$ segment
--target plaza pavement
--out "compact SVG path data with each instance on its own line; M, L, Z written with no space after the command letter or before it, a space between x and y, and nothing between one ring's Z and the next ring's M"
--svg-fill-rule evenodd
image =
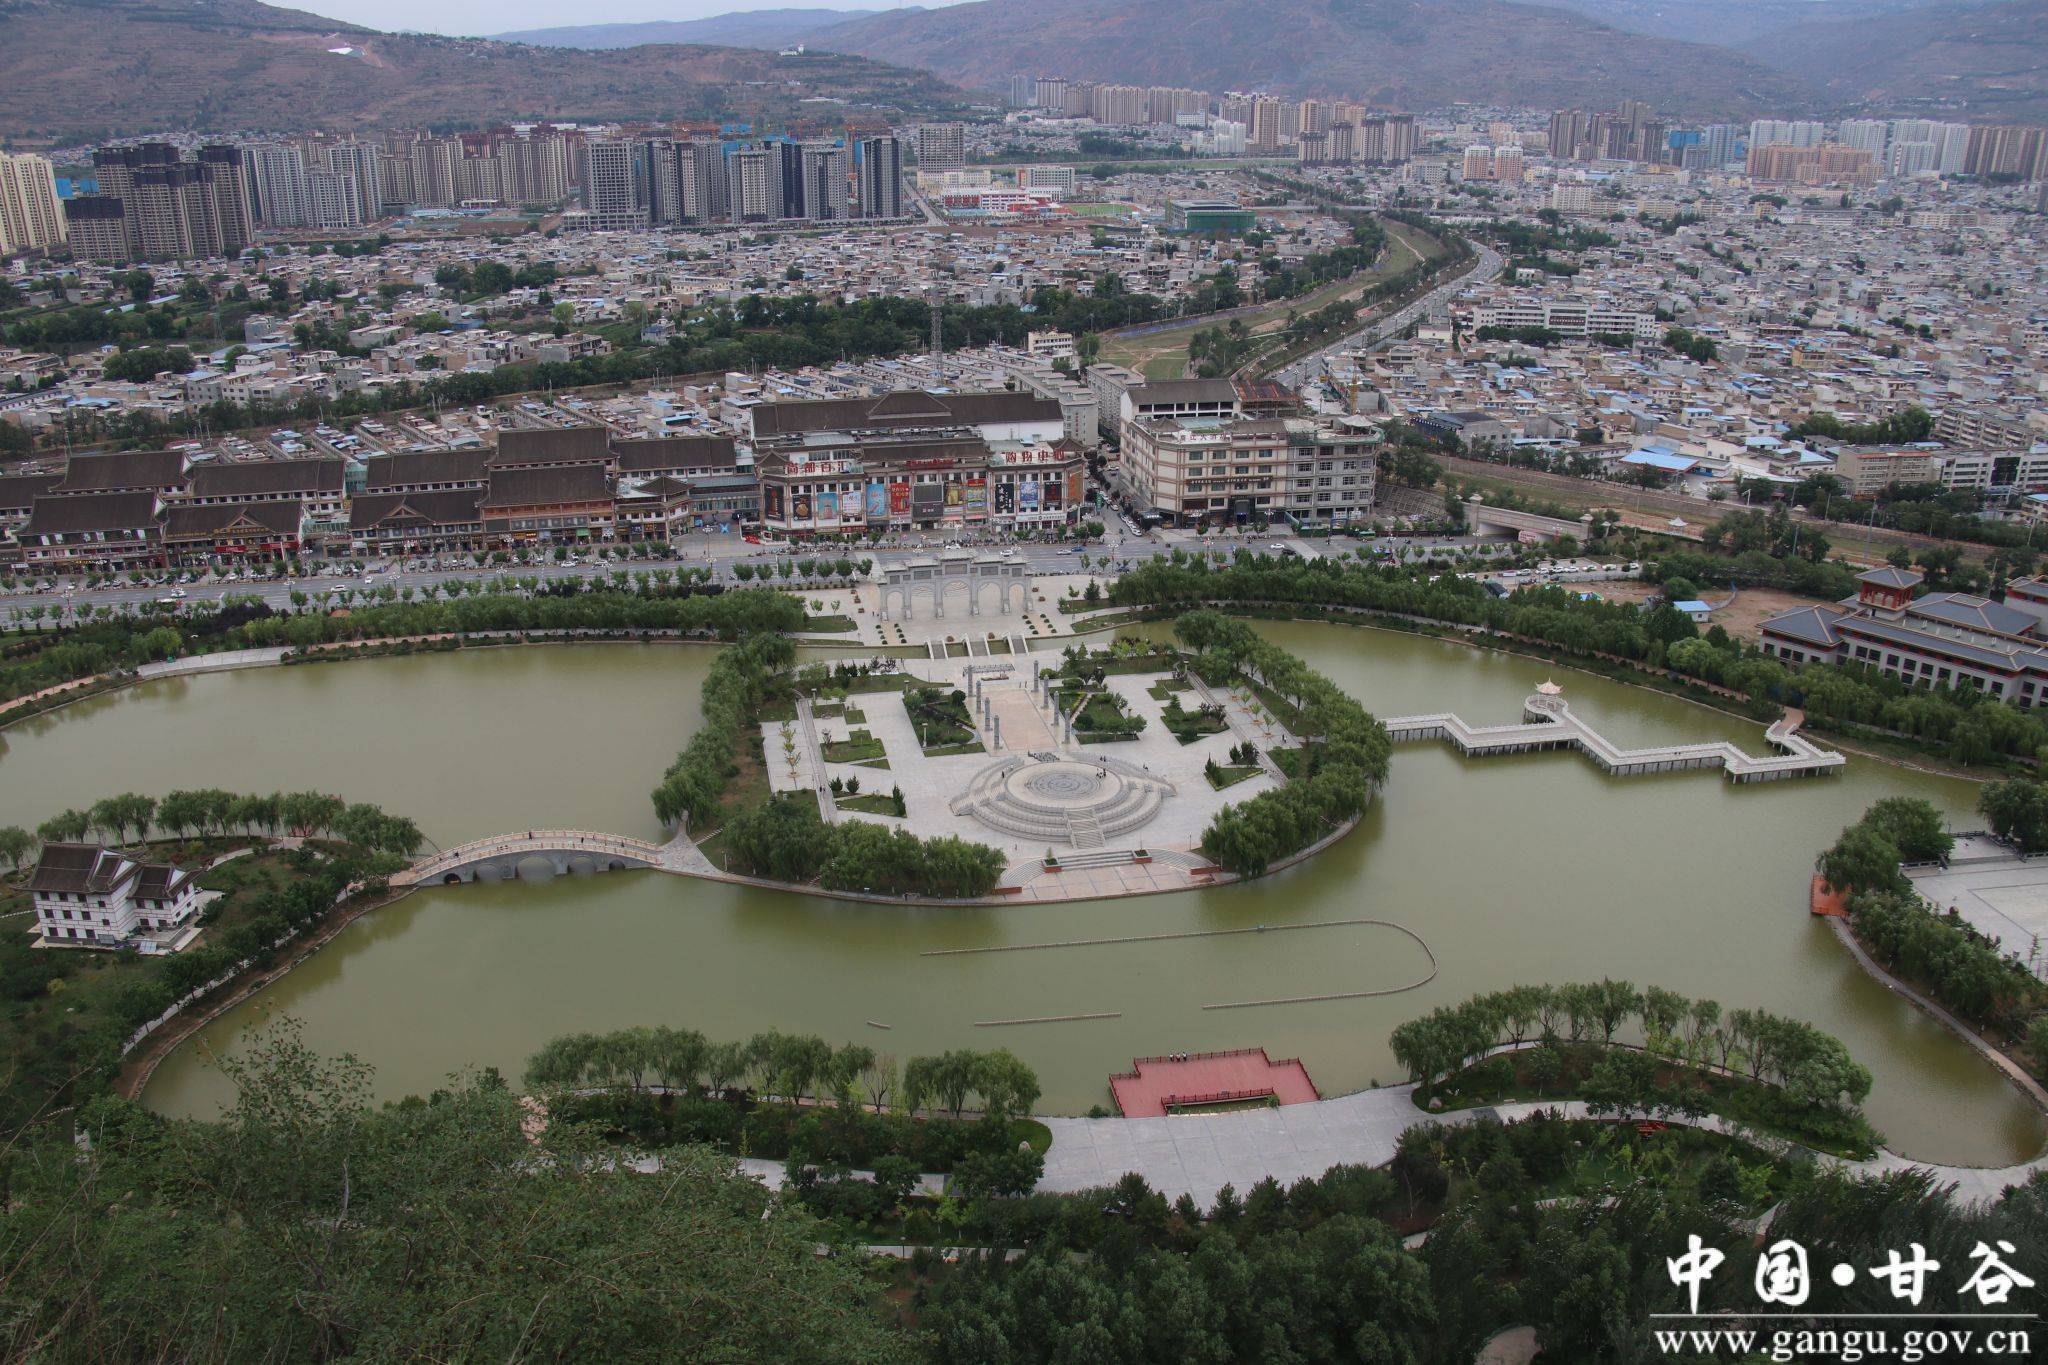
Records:
M1187 1193L1203 1208L1211 1207L1220 1188L1229 1184L1240 1196L1269 1175L1284 1186L1339 1164L1381 1165L1393 1158L1403 1131L1421 1125L1471 1122L1490 1116L1509 1123L1548 1109L1573 1119L1589 1116L1584 1102L1516 1103L1430 1115L1414 1106L1411 1083L1308 1103L1259 1110L1146 1118L1044 1118L1053 1136L1038 1190L1071 1192L1111 1185L1129 1171L1140 1174L1151 1188L1174 1200ZM1820 1160L1870 1177L1910 1169L1927 1169L1939 1183L1955 1185L1957 1199L1967 1203L1993 1202L2006 1188L2048 1168L2048 1154L2007 1167L1981 1168L1918 1161L1883 1150L1874 1159L1858 1162L1823 1156ZM1695 1125L1711 1131L1740 1134L1740 1128L1708 1115Z
M1974 927L2000 941L2006 951L2015 953L2039 975L2048 975L2048 958L2040 947L2048 937L2048 857L2024 857L1986 838L1966 836L1958 839L1947 866L1911 870L1908 874L1916 890L1939 911L1955 910Z
M969 660L904 660L904 671L920 679L964 689L967 664L1015 663L1013 682L992 692L1004 717L1005 748L995 753L925 756L900 694L892 692L854 694L848 701L865 716L859 726L832 716L816 721L821 742L845 737L854 729L864 729L886 748L889 768L825 763L823 777L858 777L863 792L903 791L907 815L900 820L861 813L846 818L878 819L926 838L951 835L992 845L1017 864L1042 856L1046 842L1009 835L951 811L951 803L981 770L1005 756L1053 747L1048 723L1029 698L1031 661L1046 669L1055 660L1041 655ZM1234 729L1182 746L1159 718L1165 706L1148 692L1164 673L1108 676L1104 685L1149 722L1139 736L1129 741L1057 747L1082 759L1107 756L1144 769L1174 785L1177 795L1168 799L1151 822L1112 840L1112 847L1192 851L1216 810L1273 788L1277 778L1266 772L1219 792L1209 786L1203 770L1209 757L1226 763L1229 749L1245 735L1264 747L1282 736L1269 726L1262 730L1235 700L1225 701ZM1186 887L1191 883L1177 867L1153 864L1154 871L1132 867L1133 885L1069 890L1035 879L1027 900ZM810 790L814 767L800 726L795 726L798 756L794 780L782 755L780 722L762 725L771 790ZM1199 700L1190 694L1183 703L1193 707Z

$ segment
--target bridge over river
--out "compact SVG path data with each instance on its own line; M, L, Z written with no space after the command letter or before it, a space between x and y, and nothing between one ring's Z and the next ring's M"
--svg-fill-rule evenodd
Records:
M1841 754L1819 748L1796 733L1801 717L1790 713L1766 730L1765 739L1780 752L1762 757L1751 756L1730 742L1721 741L1624 749L1601 735L1573 713L1555 685L1548 682L1524 702L1524 723L1485 727L1473 726L1451 712L1391 718L1384 722L1394 742L1443 738L1468 757L1576 747L1611 775L1632 775L1719 767L1731 781L1742 783L1834 773L1847 762Z
M481 839L444 850L393 875L389 881L396 887L507 879L517 875L520 864L535 860L545 861L559 875L637 868L677 869L675 847L598 831L549 829L526 831Z

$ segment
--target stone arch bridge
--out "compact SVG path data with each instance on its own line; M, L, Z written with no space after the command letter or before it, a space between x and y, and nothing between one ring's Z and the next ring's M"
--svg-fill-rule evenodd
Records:
M521 864L542 860L558 875L665 866L663 846L609 833L574 830L533 830L486 838L446 849L391 876L390 883L395 887L464 883L479 880L502 880L516 876Z

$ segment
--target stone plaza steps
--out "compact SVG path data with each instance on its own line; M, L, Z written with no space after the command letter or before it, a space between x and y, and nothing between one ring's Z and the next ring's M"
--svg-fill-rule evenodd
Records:
M1011 756L980 770L950 806L955 815L967 815L993 829L1022 838L1062 843L1079 848L1099 848L1109 839L1144 826L1154 818L1167 797L1176 794L1172 784L1122 760L1093 757L1070 757L1052 753L1033 753L1031 757ZM1066 764L1096 769L1112 778L1105 797L1084 805L1052 796L1038 797L1016 779L1028 769L1044 764Z

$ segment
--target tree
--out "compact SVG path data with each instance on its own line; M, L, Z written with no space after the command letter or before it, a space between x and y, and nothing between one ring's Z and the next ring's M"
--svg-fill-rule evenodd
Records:
M20 867L30 852L35 848L36 838L20 826L0 826L0 858L4 858L10 870Z
M664 1152L662 1179L638 1174L576 1125L556 1123L530 1139L519 1100L490 1075L461 1081L426 1099L372 1108L361 1066L317 1058L285 1027L224 1064L238 1095L221 1120L173 1125L129 1102L99 1101L72 1117L91 1142L74 1145L69 1123L15 1169L4 1230L11 1309L0 1329L0 1349L20 1357L59 1337L75 1359L190 1356L196 1332L235 1342L234 1352L269 1359L633 1356L653 1342L680 1359L866 1361L900 1358L904 1346L874 1311L861 1259L816 1256L824 1231L799 1208L783 1204L764 1219L770 1196L712 1151L684 1146ZM136 1256L138 1246L173 1246L176 1254Z
M1842 891L1903 890L1907 882L1899 869L1901 855L1898 847L1876 830L1860 824L1845 830L1835 845L1821 855L1818 861L1818 870L1831 886Z
M1931 802L1918 798L1894 797L1877 801L1866 813L1862 822L1879 833L1897 848L1904 862L1934 862L1946 859L1953 846L1953 837L1948 833L1941 813Z
M1036 1073L1007 1049L999 1048L982 1054L978 1081L986 1101L986 1110L992 1115L1009 1116L1029 1113L1041 1093Z
M2025 776L1989 782L1980 793L1977 809L1998 837L2012 841L2024 854L2048 850L2048 787Z
M76 842L83 839L91 825L90 819L86 813L75 810L67 810L46 820L38 827L37 836L42 842Z

